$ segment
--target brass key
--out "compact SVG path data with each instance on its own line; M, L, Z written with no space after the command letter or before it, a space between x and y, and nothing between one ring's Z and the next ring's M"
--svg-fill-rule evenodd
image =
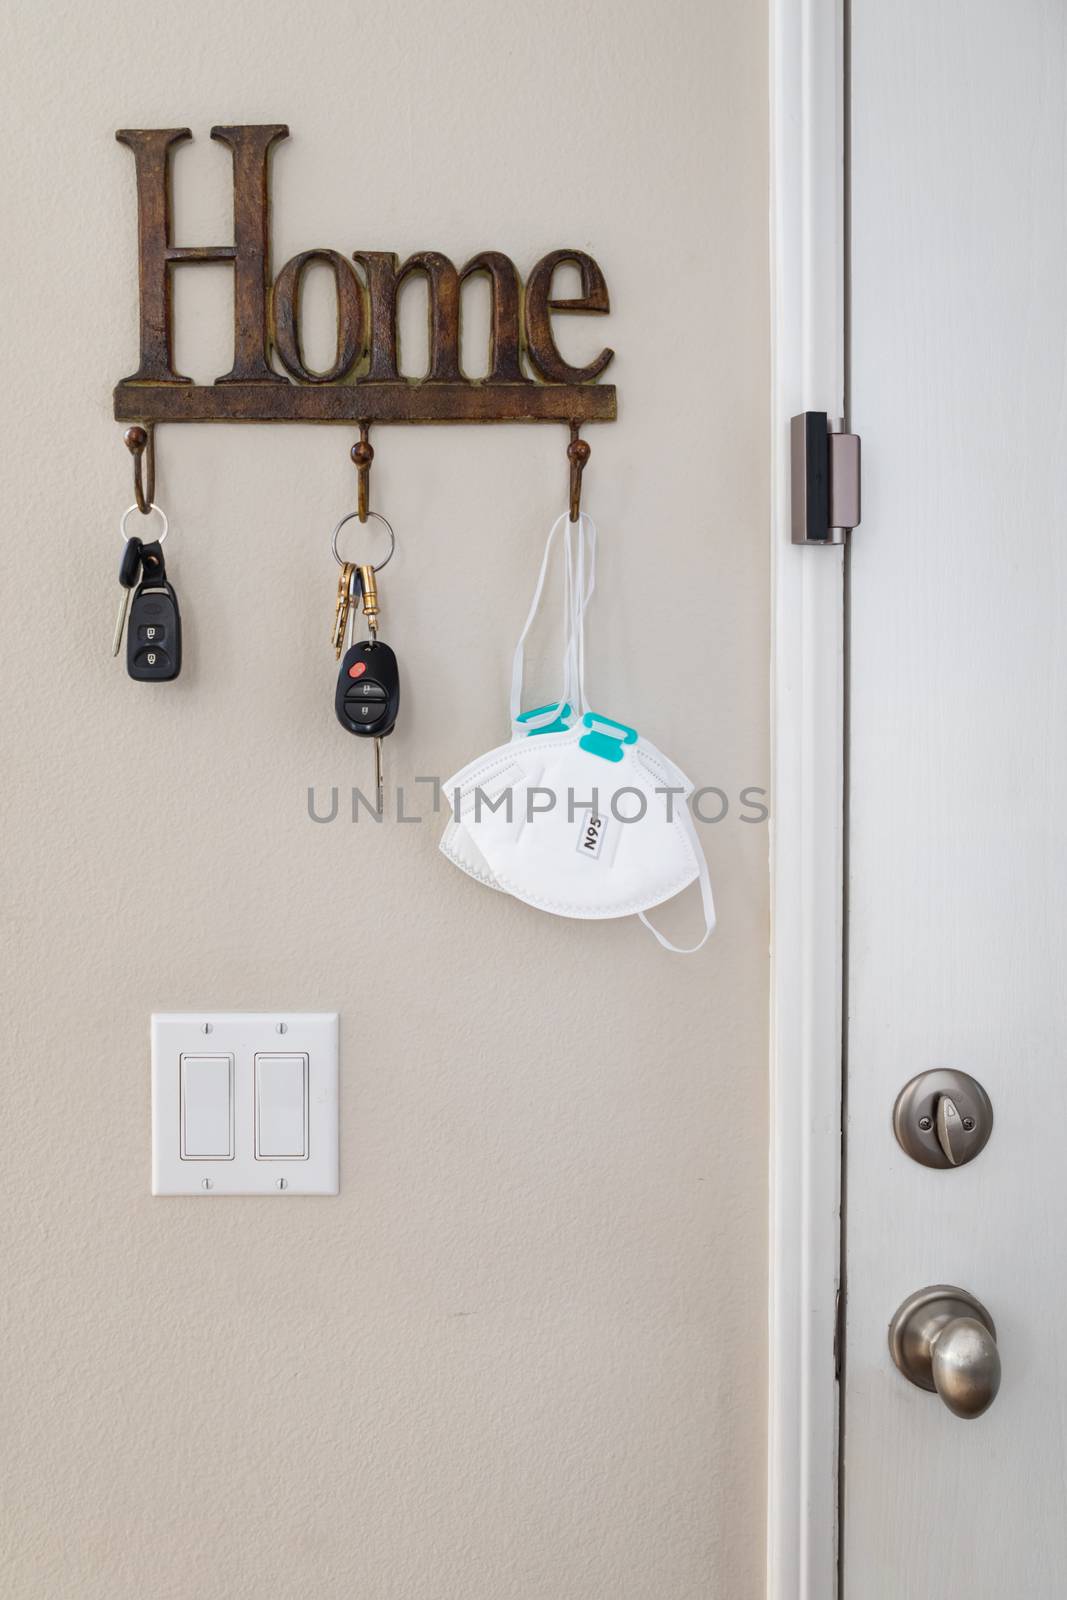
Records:
M352 597L351 590L353 576L357 570L355 564L347 562L343 564L338 586L332 642L335 650L335 657L339 660L343 650Z
M368 628L372 638L376 637L379 611L375 571L375 567L368 565L360 565L358 570L363 606L363 611L368 623Z

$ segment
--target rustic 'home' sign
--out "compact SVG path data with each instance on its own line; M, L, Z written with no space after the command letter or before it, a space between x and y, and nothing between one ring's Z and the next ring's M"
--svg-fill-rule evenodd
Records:
M609 301L604 276L593 257L577 249L554 249L535 265L524 287L513 261L498 251L483 251L460 268L438 251L419 251L400 264L392 252L358 249L350 259L334 249L314 248L292 257L272 280L269 233L270 151L289 134L286 125L215 126L211 137L231 147L234 179L234 243L226 245L178 246L171 241L171 148L191 137L189 129L120 130L116 137L134 152L137 178L140 297L140 357L137 370L117 385L114 394L115 419L148 423L182 421L433 422L553 421L577 424L616 418L615 386L596 382L613 357L607 347L580 368L567 363L559 351L552 328L553 313L608 313ZM234 355L232 369L210 385L198 385L173 370L172 274L176 265L228 261L234 268ZM337 293L336 356L326 370L312 370L305 360L300 331L300 297L304 274L314 262L331 269ZM398 363L397 298L403 280L422 273L429 288L429 370L418 380L402 377ZM487 276L491 291L491 331L488 375L479 381L464 378L460 357L461 285L476 273ZM557 300L551 291L556 268L567 262L578 268L581 295Z

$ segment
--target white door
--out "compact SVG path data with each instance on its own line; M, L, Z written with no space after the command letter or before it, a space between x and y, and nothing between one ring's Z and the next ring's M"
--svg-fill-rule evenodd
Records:
M1061 0L851 0L851 426L864 437L864 517L850 548L849 900L842 1592L847 1600L1059 1600L1067 1594L1067 889L1067 231L1067 14ZM978 1420L959 1420L940 1398L901 1377L890 1358L886 1325L911 1293L942 1283L974 1293L994 1318L1003 1375L999 1396ZM895 1142L891 1119L898 1090L915 1074L933 1068L963 1068L989 1091L995 1119L989 1146L971 1163L942 1171L915 1163ZM957 1351L957 1366L984 1359L975 1337Z

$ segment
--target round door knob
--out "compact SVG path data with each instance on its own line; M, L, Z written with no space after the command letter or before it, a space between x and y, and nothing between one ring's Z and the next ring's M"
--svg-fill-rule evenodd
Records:
M949 1285L931 1286L912 1295L900 1306L889 1328L890 1349L898 1369L913 1384L936 1393L955 1415L968 1420L979 1416L992 1404L1000 1387L1001 1367L994 1323L986 1308L969 1292Z

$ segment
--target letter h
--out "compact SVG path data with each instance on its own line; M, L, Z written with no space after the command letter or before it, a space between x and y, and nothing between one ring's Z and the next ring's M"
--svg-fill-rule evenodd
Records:
M234 200L234 245L178 248L171 241L170 148L192 136L189 129L119 130L115 137L134 151L137 179L140 294L140 366L125 382L183 384L193 381L174 372L172 361L172 269L176 264L227 261L234 265L234 365L219 383L285 383L289 380L270 370L267 306L269 282L269 205L268 160L271 147L289 134L286 125L214 126L210 137L232 147Z

